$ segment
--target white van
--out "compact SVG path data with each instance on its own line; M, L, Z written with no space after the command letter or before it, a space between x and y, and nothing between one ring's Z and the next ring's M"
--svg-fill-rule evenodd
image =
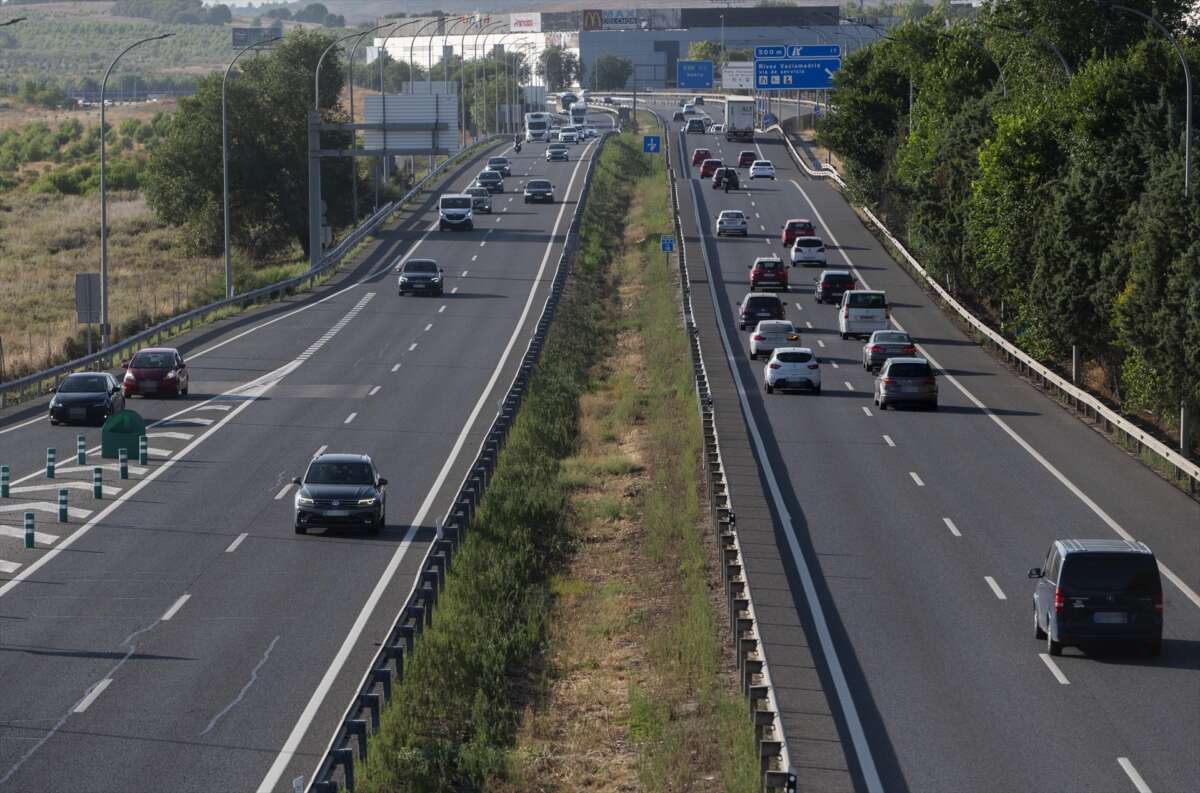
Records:
M439 197L439 230L454 229L460 229L469 230L473 228L473 197L468 194L445 194Z
M868 336L875 331L889 329L890 312L885 291L875 290L847 290L843 295L838 310L838 327L842 340L853 336Z

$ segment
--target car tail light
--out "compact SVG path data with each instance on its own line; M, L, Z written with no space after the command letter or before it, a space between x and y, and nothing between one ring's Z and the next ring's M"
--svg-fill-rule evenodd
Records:
M819 368L819 364L815 362L813 362L808 364L808 369L813 370L817 369Z
M1163 614L1164 610L1163 596L1161 591L1155 593L1154 598L1154 605L1156 613L1161 616Z
M915 346L910 345L903 348L901 352L909 354L915 353Z
M931 376L924 379L924 383L927 385L935 385L936 383L935 378Z
M788 341L795 341L800 339L799 335L795 334L791 335L788 335L787 338Z
M764 341L766 340L765 336L761 335L755 335L752 337L754 341Z
M881 383L886 386L895 384L895 380L890 377L885 377L881 379Z
M1060 614L1065 610L1065 597L1060 588L1056 587L1053 604L1055 613Z
M843 315L843 319L844 318L848 319L849 315L849 313L848 308L844 311Z
M776 370L781 368L781 365L773 362L768 364L768 365L770 369L774 369Z
M873 344L868 347L868 352L875 353L883 352L884 348L880 345L876 344Z

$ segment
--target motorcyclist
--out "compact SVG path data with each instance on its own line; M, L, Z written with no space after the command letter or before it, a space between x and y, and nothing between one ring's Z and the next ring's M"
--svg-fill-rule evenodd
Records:
M516 153L520 153L521 149L521 142L520 135L516 134L514 137L513 145Z

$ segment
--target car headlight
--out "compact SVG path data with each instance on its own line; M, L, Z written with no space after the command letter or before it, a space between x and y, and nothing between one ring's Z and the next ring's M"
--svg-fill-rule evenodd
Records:
M367 498L362 498L357 501L358 506L372 506L377 503L378 500L377 497L371 497Z
M136 382L136 378L132 372L126 372L124 378L124 382Z
M172 371L168 371L166 375L165 374L165 379L172 379L176 378L177 374L173 369Z
M435 276L431 278L431 282L434 283L440 283L442 279L441 276Z
M406 275L401 275L399 278L399 282L402 283L407 283L409 279Z
M307 496L302 493L298 493L296 497L296 504L302 506L313 506L315 502L311 497Z
M49 404L49 408L52 409L56 408L58 405L58 401L56 397L55 397L53 398L52 398Z

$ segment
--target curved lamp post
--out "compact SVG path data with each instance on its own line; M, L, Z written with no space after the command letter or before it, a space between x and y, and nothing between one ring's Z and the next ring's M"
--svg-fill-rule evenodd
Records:
M225 299L232 298L234 294L231 258L230 233L229 168L229 153L227 123L227 83L231 70L241 56L251 50L282 39L282 36L276 36L255 43L240 50L231 61L225 71L222 82L221 109L223 198L224 257L225 279Z
M100 99L100 181L101 203L101 347L107 347L109 338L108 285L107 222L106 155L106 88L109 77L117 63L126 53L143 44L172 37L174 33L166 33L141 39L129 45L114 58L105 73L102 83Z
M467 24L460 36L460 81L459 100L460 108L459 119L461 134L460 150L466 147L466 136L467 132L466 123L465 77L466 67L466 38L474 25L478 24L475 16L471 15L462 19Z
M416 41L422 34L425 29L442 21L445 17L437 17L421 26L413 33L410 45L410 52L409 65L411 93L415 93L415 82L412 78L412 65L414 62L414 52ZM429 68L427 68L427 82L429 82L429 93L431 93L431 74ZM429 35L430 40L428 48L431 60L433 34Z

